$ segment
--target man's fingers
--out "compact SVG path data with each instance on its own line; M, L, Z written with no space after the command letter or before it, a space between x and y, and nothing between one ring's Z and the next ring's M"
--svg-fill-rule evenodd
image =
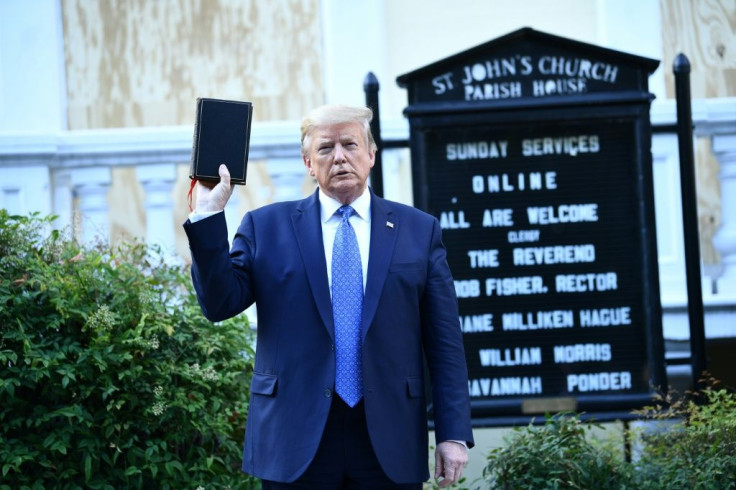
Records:
M443 474L441 475L442 479L439 483L439 487L445 488L457 482L460 478L462 474L462 468L460 467L457 468L449 465L447 465Z
M439 487L444 488L449 486L456 482L455 476L453 471L451 470L446 470L442 480L439 483Z
M196 185L198 190L201 188L209 189L210 190L215 187L217 183L216 182L200 180L198 178Z
M444 441L439 443L435 452L435 477L439 482L439 487L444 488L456 483L461 477L463 469L466 464L468 459L467 452L467 448L463 445L454 441Z

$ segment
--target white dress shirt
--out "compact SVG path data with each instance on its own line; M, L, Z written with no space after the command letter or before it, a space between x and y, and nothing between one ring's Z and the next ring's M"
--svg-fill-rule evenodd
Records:
M349 204L356 212L348 219L355 232L360 252L362 271L363 288L365 292L370 244L370 227L371 219L370 210L371 196L367 187L361 196ZM323 193L321 188L318 195L320 204L321 222L324 250L327 268L328 283L331 291L332 279L332 261L333 249L336 233L342 218L337 211L343 204Z

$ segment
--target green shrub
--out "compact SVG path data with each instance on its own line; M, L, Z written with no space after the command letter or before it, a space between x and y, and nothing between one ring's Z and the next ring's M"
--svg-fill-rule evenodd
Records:
M643 416L653 420L681 420L669 430L641 434L642 454L636 462L639 487L647 489L736 489L736 394L719 387L717 381L709 380L705 389L693 396L676 399L663 399L660 403L641 412Z
M251 488L255 481L240 472L243 431L252 366L252 335L244 315L215 325L202 316L185 267L168 264L157 251L138 243L83 247L50 228L52 218L10 216L0 209L0 443L0 489L41 488Z
M488 456L488 463L483 472L484 483L491 489L594 489L598 490L631 488L631 468L623 459L623 454L586 435L595 425L590 422L582 422L578 414L562 413L554 416L546 416L544 425L516 428L505 439L506 446L492 450Z
M579 415L561 414L546 417L544 425L516 428L505 439L505 446L490 451L481 486L493 489L570 489L719 490L736 488L736 393L718 387L718 381L708 380L705 389L685 397L659 397L654 405L635 412L641 419L652 423L648 430L626 430L624 440L633 441L638 448L633 463L623 460L624 448L601 442L587 434L595 425L590 422L582 422Z

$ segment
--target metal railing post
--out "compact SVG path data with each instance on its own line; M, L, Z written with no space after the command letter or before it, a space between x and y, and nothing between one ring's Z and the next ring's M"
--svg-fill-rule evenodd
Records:
M373 111L373 118L370 125L372 134L376 143L377 147L374 166L371 172L371 187L374 193L380 197L383 197L383 185L382 152L383 144L381 136L380 122L379 101L378 95L379 89L379 83L375 75L369 71L364 80L365 104Z
M690 63L686 56L681 53L674 59L673 68L675 83L678 139L685 257L690 337L692 376L694 391L701 387L701 377L707 366L705 342L704 321L701 275L697 206L696 180L693 143L693 129L690 84Z

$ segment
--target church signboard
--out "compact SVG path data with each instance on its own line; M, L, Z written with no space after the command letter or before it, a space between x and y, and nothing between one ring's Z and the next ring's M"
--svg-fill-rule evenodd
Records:
M659 62L525 28L399 77L398 84L408 89L409 104L404 111L409 120L415 205L439 218L457 292L469 374L468 385L475 419L526 417L550 411L571 410L612 413L638 407L650 401L656 388L665 386L652 181L650 102L647 79Z

